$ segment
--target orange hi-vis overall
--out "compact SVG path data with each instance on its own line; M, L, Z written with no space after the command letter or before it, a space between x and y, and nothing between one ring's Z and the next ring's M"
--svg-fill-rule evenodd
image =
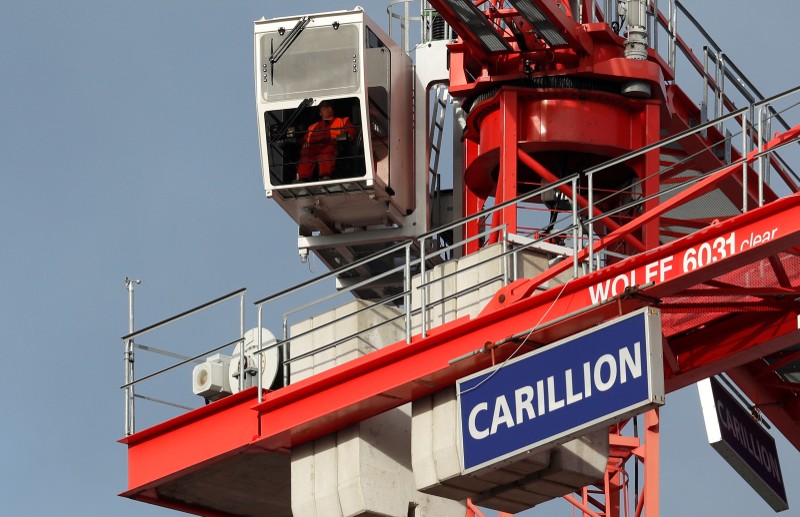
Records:
M338 153L337 146L337 137L344 133L353 139L355 131L348 117L336 117L331 120L322 120L310 125L304 139L297 171L298 179L306 181L313 179L314 167L318 166L319 178L329 178L333 171Z

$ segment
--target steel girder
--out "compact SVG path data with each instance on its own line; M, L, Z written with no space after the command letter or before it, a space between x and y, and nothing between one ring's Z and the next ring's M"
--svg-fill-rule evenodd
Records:
M800 243L800 195L794 195L709 227L701 231L548 290L517 299L512 293L524 280L501 291L490 306L475 318L464 317L431 330L427 337L415 336L410 344L399 342L264 396L263 402L257 403L254 388L122 440L129 445L129 497L168 478L229 455L250 451L284 450L335 431L453 384L457 379L508 358L520 341L519 335L531 331L524 350L549 343L645 305L653 305L744 266L762 261ZM672 337L667 327L666 368L668 389L675 389L704 376L739 367L757 358L800 341L794 305L785 310L738 319L733 326L723 320L709 326L708 334L687 334ZM734 234L737 238L734 252L687 271L687 256ZM775 422L796 445L798 425L788 416ZM769 233L771 239L755 243L744 238ZM730 330L724 341L716 334L726 327Z

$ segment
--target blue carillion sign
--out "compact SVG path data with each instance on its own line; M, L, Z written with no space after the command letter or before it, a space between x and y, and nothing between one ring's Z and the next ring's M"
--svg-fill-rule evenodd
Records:
M468 473L498 462L512 462L516 456L545 449L663 404L664 398L660 312L653 308L646 308L460 380L457 385L463 472Z

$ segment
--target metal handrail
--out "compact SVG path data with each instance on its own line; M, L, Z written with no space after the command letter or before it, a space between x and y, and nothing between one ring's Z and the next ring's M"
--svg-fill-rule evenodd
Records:
M215 353L223 349L243 342L243 338L239 338L196 355L185 359L177 363L145 376L122 385L121 388L124 389L163 374L184 365L191 363Z
M124 428L125 436L131 436L135 431L135 398L142 398L179 407L183 406L150 397L143 397L135 394L135 386L141 382L161 375L235 343L243 339L245 322L244 299L246 288L241 288L234 291L199 305L136 331L130 332L121 338L124 344L124 356L125 382L121 387L124 391L125 404L124 409ZM143 377L136 379L134 369L136 344L134 338L153 331L231 299L240 296L240 335L239 339L216 348L212 351L182 360L178 363ZM244 347L241 347L240 366L244 360ZM165 354L164 350L160 350L156 353Z
M391 0L387 6L387 13L389 16L389 28L388 33L391 38L392 32L393 20L399 20L401 25L402 32L400 46L407 54L410 50L410 26L411 22L420 22L420 40L424 37L422 23L422 4L420 8L420 15L411 15L409 9L410 3L421 0ZM405 8L402 14L395 13L393 9L396 5L401 5Z
M379 251L372 254L330 271L317 276L292 287L287 288L271 295L262 298L254 302L254 305L258 306L285 296L297 291L316 284L324 280L334 278L350 271L358 268L403 249L408 243L398 243L384 250Z
M739 88L740 93L748 99L751 103L755 102L759 99L764 99L763 95L759 90L746 76L730 58L726 56L726 75L728 70L732 70L735 73L726 76L740 84L741 88ZM680 11L698 31L714 49L718 53L722 53L722 49L711 36L686 8L680 0L675 0L677 7ZM786 130L791 128L783 118L778 116L777 119ZM756 95L755 99L749 92ZM745 86L749 91L744 89Z
M241 288L237 290L204 303L187 310L176 315L155 323L136 331L122 336L121 339L126 340L134 338L157 329L193 314L228 300L236 296L244 294L247 288Z

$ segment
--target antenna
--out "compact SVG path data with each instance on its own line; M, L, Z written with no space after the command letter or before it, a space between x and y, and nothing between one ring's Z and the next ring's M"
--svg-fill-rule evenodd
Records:
M129 333L133 333L134 329L134 284L142 284L140 279L133 280L126 276L125 279L125 285L128 291L129 295Z

